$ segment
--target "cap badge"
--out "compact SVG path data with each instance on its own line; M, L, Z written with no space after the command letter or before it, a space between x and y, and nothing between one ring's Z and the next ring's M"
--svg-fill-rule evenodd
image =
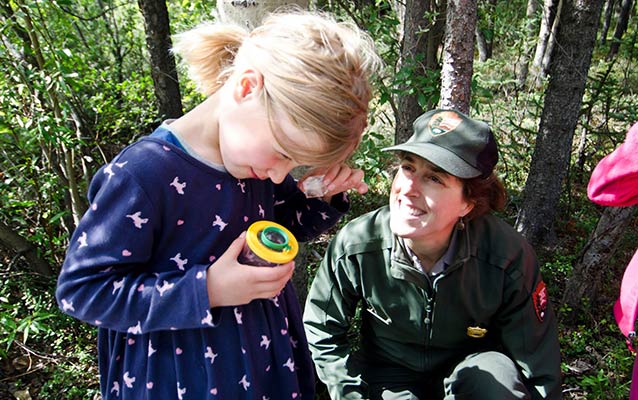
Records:
M428 123L428 127L430 131L433 136L440 136L452 131L458 127L462 123L462 119L457 113L450 111L444 111L434 114Z

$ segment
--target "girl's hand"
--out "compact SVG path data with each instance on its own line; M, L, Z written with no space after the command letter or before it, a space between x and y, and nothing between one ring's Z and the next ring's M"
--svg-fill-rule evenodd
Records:
M210 307L238 305L246 304L255 299L265 299L274 297L279 294L291 277L294 269L294 261L274 267L264 267L244 265L239 263L237 259L245 243L245 231L231 244L224 254L207 269L207 284Z
M303 190L303 181L311 176L324 175L322 184L323 188L323 199L329 202L333 195L353 189L361 194L365 194L368 190L368 185L363 181L364 173L361 169L353 169L343 163L326 169L314 169L305 174L299 181L299 187Z

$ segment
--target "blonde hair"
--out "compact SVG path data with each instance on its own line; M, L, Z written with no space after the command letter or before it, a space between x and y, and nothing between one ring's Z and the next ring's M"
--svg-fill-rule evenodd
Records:
M337 21L325 14L297 11L272 14L250 33L240 26L224 24L206 24L176 36L174 52L180 55L188 65L191 77L205 95L211 95L223 85L237 68L251 67L263 75L263 101L272 123L274 113L283 112L297 128L318 137L323 144L321 149L301 148L298 144L282 142L277 136L279 131L274 126L275 138L295 161L314 166L325 166L344 161L355 149L367 124L368 103L371 97L370 77L380 67L380 60L375 51L373 42L367 34L352 24Z

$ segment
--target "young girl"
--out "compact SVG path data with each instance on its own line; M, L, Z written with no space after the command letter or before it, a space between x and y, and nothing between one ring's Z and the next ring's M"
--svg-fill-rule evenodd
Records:
M628 131L624 142L599 162L592 173L588 184L587 193L591 201L604 206L627 207L638 205L638 123L635 123ZM638 273L638 250L632 258L626 268L624 273L619 296L614 305L614 315L618 326L627 339L627 343L632 352L636 353L636 321L638 314L638 284L636 280ZM630 395L629 400L638 400L638 356L636 356L631 380Z
M208 98L180 119L165 122L150 135L129 146L95 175L88 192L90 207L72 236L56 289L59 306L68 314L97 326L102 399L314 399L314 377L296 295L289 281L294 267L294 262L271 268L238 264L246 228L255 220L268 219L286 226L300 241L312 238L335 224L349 206L345 191L352 188L364 194L363 171L350 169L343 163L357 146L366 123L370 94L369 77L379 63L370 39L360 30L322 15L300 12L274 15L249 34L236 26L205 25L178 36L174 50L191 66L191 73ZM307 175L323 175L326 192L322 198L307 198L288 172L299 164L317 167Z

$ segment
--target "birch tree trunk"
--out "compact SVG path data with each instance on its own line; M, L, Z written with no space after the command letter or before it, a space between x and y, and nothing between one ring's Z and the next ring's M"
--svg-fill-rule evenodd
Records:
M474 46L474 33L476 28L477 14L477 5L476 0L450 0L448 4L445 40L443 52L443 63L441 77L441 108L448 109L455 109L469 115L471 90L471 81L473 70Z
M546 53L548 45L554 24L555 19L559 6L559 0L544 0L542 18L541 18L539 34L532 65L531 71L535 79L545 75L543 71L543 60Z
M524 39L523 50L519 61L516 75L517 79L517 85L522 88L526 83L529 71L529 65L531 53L533 48L532 44L536 38L535 32L537 25L536 15L538 11L538 2L535 0L528 0L526 12L526 18L527 22L526 27L526 35Z
M254 0L217 0L217 9L221 21L240 25L250 30L261 24L265 16L278 9L286 6L295 5L302 9L308 9L309 4L309 0L296 0L292 1L282 0L268 0L264 1Z

